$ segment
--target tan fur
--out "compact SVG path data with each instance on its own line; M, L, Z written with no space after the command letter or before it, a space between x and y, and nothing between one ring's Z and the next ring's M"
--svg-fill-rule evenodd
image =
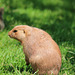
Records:
M4 9L2 8L0 8L0 30L1 32L4 28L5 27L2 16L4 11Z
M17 26L11 30L8 34L11 38L14 38L20 41L23 47L23 51L25 55L27 64L28 64L30 63L33 68L33 69L35 73L38 69L38 74L41 75L47 74L48 75L53 75L51 74L56 75L59 73L61 65L61 54L58 46L55 42L51 37L49 34L42 30L34 27L32 27L25 25L19 25L21 26Z

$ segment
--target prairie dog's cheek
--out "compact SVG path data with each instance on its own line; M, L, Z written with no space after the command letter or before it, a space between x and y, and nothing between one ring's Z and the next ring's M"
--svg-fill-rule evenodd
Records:
M25 38L25 34L23 33L22 32L20 36L22 37L20 38Z
M25 38L25 34L21 31L17 33L16 34L17 38L21 39Z
M22 31L20 31L19 34L21 37L25 37L25 33Z
M12 36L15 37L15 33L12 33Z

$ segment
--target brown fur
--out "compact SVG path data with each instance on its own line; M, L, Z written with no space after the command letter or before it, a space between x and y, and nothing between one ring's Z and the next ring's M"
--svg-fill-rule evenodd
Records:
M0 31L2 31L3 30L5 25L4 24L2 14L3 16L4 9L2 8L0 8Z
M38 74L41 75L47 74L48 75L53 75L51 74L57 75L59 73L61 65L61 54L58 46L55 42L51 37L49 34L42 30L34 27L32 27L25 25L19 25L21 26L17 26L11 30L8 34L11 38L14 38L20 41L23 47L23 51L25 55L27 64L28 64L30 63L33 68L33 69L35 73L38 69Z

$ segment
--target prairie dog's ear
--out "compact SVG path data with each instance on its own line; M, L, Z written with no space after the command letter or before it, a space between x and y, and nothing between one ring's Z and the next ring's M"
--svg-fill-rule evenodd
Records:
M28 35L27 36L31 35L32 28L30 27L31 28L26 28L22 31L26 34L24 35Z

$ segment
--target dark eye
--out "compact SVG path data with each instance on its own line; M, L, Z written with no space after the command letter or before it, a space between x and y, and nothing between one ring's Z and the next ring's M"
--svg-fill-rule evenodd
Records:
M17 30L12 31L15 32L17 32Z

